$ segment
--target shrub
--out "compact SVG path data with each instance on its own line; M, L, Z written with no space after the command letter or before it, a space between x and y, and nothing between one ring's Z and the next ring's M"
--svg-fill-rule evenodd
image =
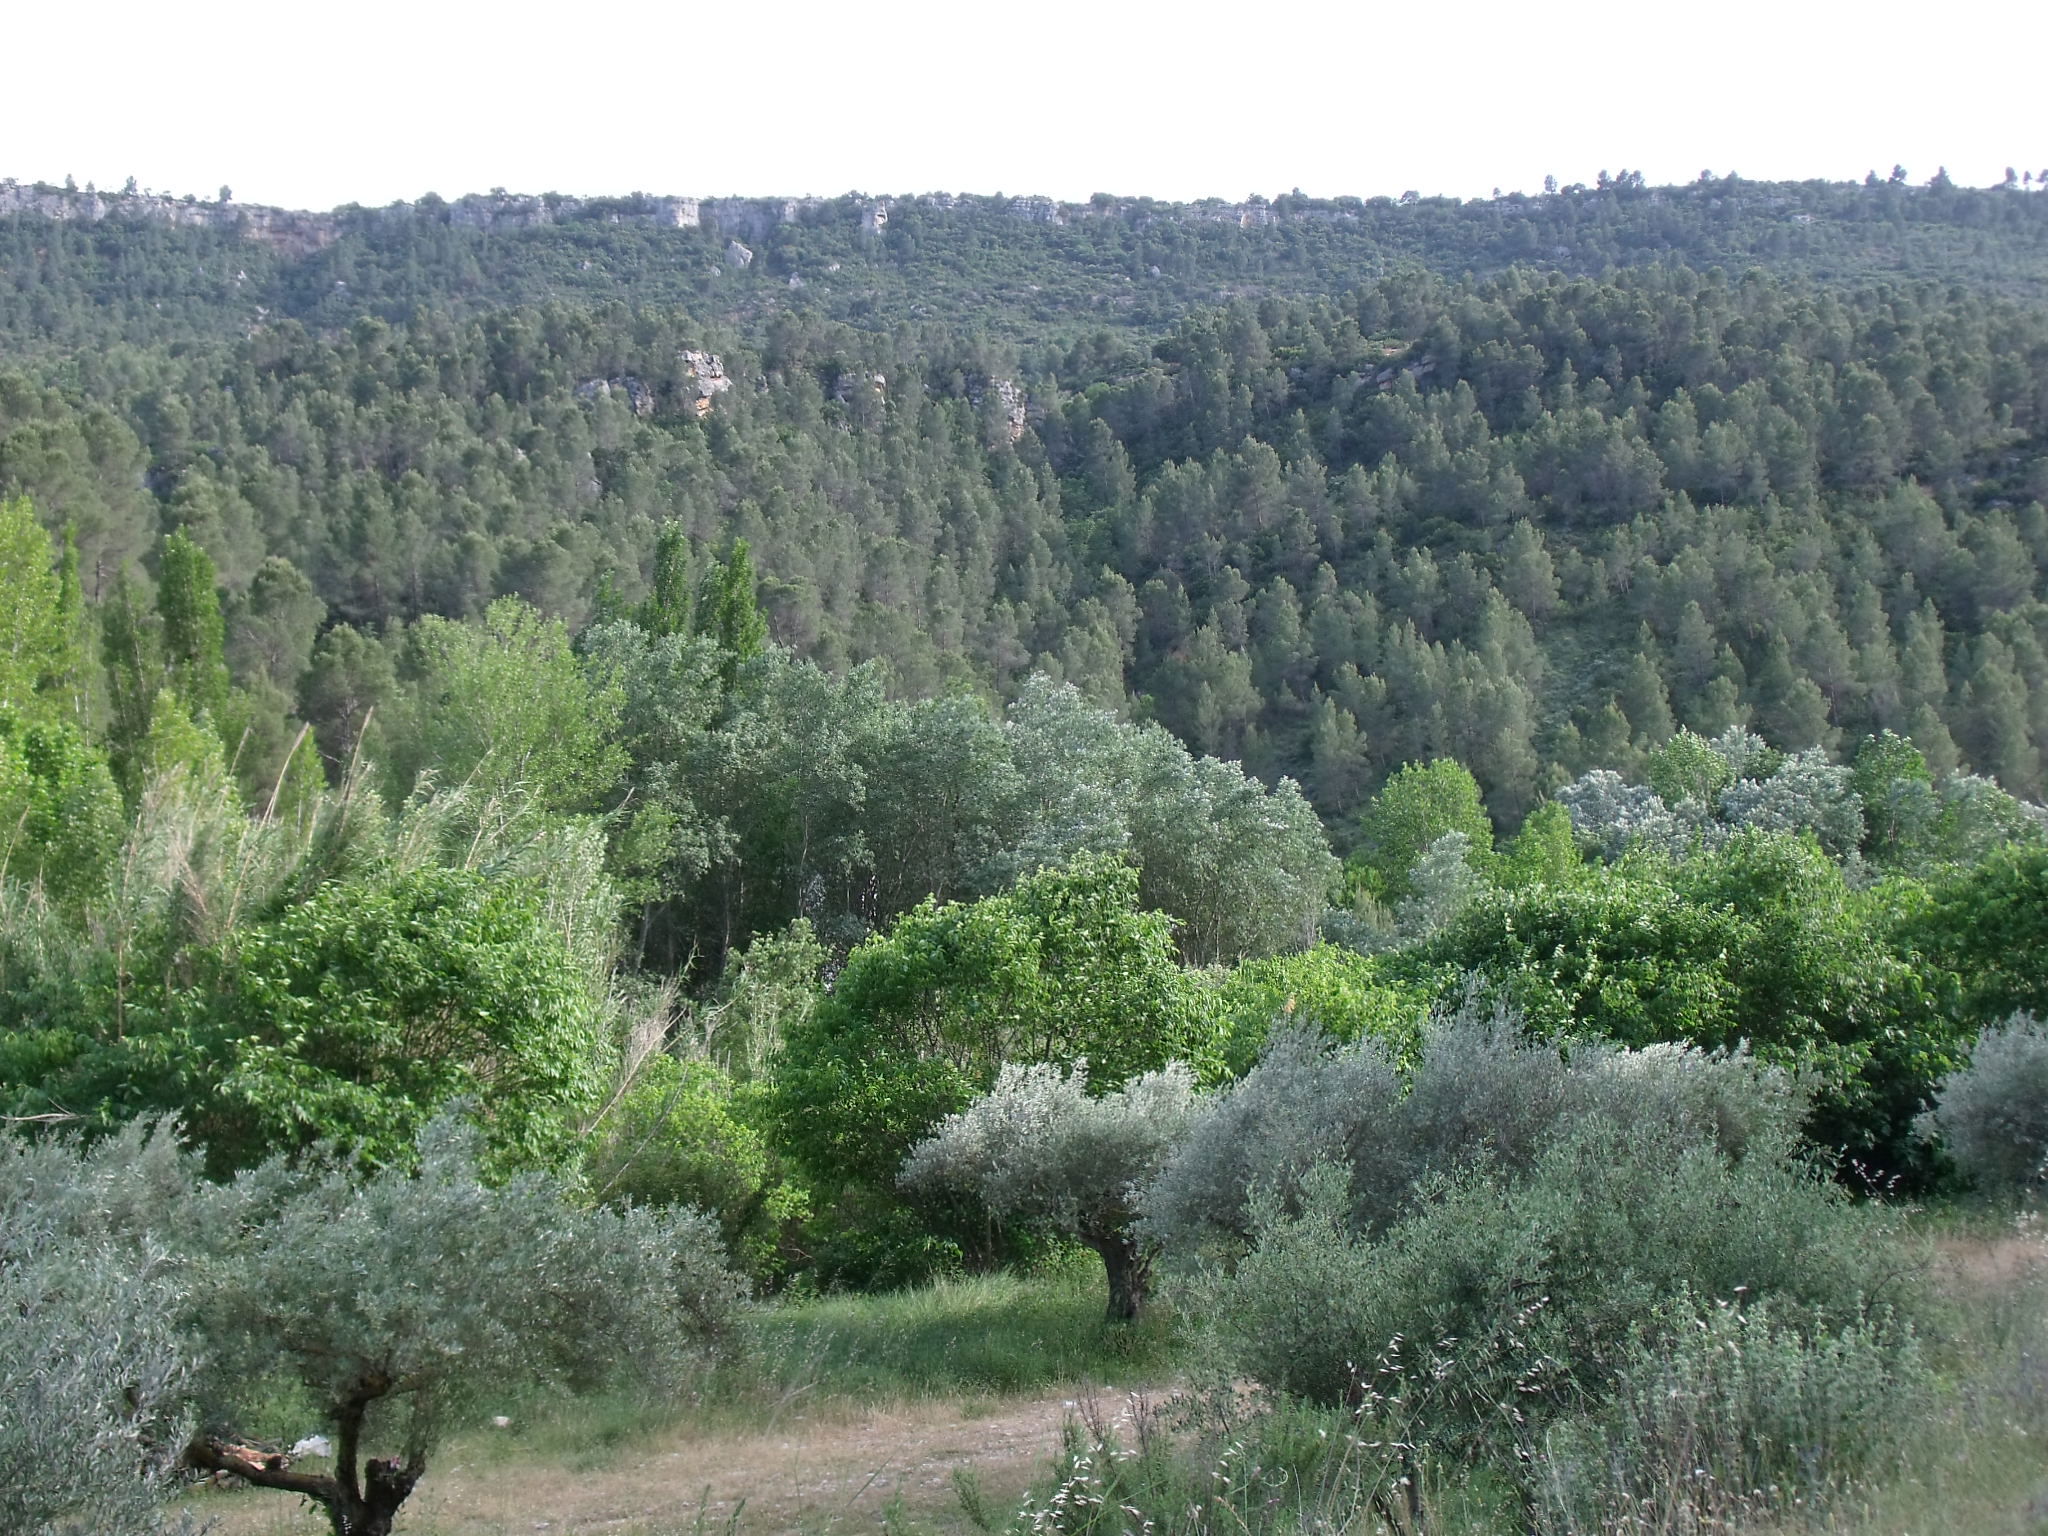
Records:
M1319 1030L1339 1042L1371 1035L1397 1042L1402 1050L1411 1048L1427 1005L1427 993L1413 984L1389 982L1374 959L1332 944L1320 944L1302 952L1243 962L1226 974L1218 984L1211 1007L1220 1021L1222 1069L1240 1077L1255 1065L1271 1031L1290 1025Z
M1303 1176L1320 1164L1352 1162L1369 1130L1393 1115L1404 1087L1396 1062L1384 1041L1370 1036L1341 1045L1308 1023L1275 1031L1253 1070L1205 1101L1194 1115L1184 1137L1142 1196L1143 1228L1169 1253L1190 1255L1221 1242L1227 1249L1250 1241L1253 1234L1252 1201L1259 1191L1287 1206L1295 1202Z
M2003 1024L1987 1028L1978 1038L1967 1067L1944 1078L1937 1092L1935 1107L1923 1125L1939 1133L1959 1167L1982 1188L1999 1193L2023 1192L2048 1187L2048 1025L2028 1013L2015 1013Z
M168 1133L136 1127L85 1152L66 1144L0 1140L0 1468L0 1536L134 1536L163 1529L160 1500L190 1425L183 1406L193 1357L179 1326L186 1279L164 1244L146 1237L140 1218L161 1220L190 1202L192 1169Z
M1783 1076L1746 1059L1662 1044L1639 1052L1594 1044L1565 1055L1519 1035L1514 1018L1467 1007L1430 1025L1408 1090L1382 1052L1284 1036L1239 1087L1217 1097L1147 1196L1148 1220L1183 1243L1208 1237L1211 1257L1186 1279L1186 1312L1205 1320L1222 1369L1301 1399L1403 1418L1361 1432L1426 1439L1439 1455L1484 1455L1524 1466L1542 1424L1609 1393L1637 1339L1681 1297L1769 1299L1805 1337L1860 1324L1875 1306L1913 1301L1911 1277L1877 1254L1886 1218L1856 1204L1795 1152L1801 1101ZM1215 1237L1242 1235L1217 1258Z
M1931 1408L1932 1379L1913 1336L1872 1319L1816 1332L1785 1324L1768 1302L1746 1307L1724 1301L1703 1309L1685 1297L1630 1342L1605 1403L1594 1414L1561 1422L1545 1437L1537 1472L1544 1528L1561 1533L1716 1530L1731 1519L1753 1520L1796 1507L1811 1508L1903 1451Z
M770 1263L781 1219L802 1213L803 1193L779 1177L779 1163L751 1116L746 1096L721 1069L709 1063L657 1052L645 1061L592 1140L584 1169L593 1197L606 1203L660 1208L695 1207L717 1217L728 1247L757 1273Z
M598 1105L606 1054L588 966L580 965L545 908L540 884L458 870L426 869L380 883L332 884L222 949L213 996L195 992L180 1003L191 1036L178 1043L196 1059L184 1069L199 1075L226 1065L217 1093L203 1096L191 1111L217 1168L243 1166L323 1140L346 1141L370 1162L406 1161L424 1124L453 1099L467 1097L481 1107L486 1166L492 1171L562 1166L573 1153L576 1123Z
M1376 1232L1353 1224L1344 1171L1327 1167L1305 1179L1298 1214L1259 1202L1253 1245L1232 1272L1210 1269L1192 1283L1190 1313L1208 1319L1228 1367L1284 1392L1324 1403L1358 1402L1394 1350L1402 1371L1432 1382L1454 1377L1425 1430L1440 1445L1501 1453L1524 1448L1524 1429L1577 1400L1605 1395L1631 1337L1677 1295L1780 1297L1790 1313L1839 1327L1864 1316L1871 1277L1888 1273L1874 1249L1877 1221L1824 1180L1775 1158L1731 1158L1646 1124L1626 1130L1596 1116L1576 1126L1519 1179L1482 1165L1427 1180L1401 1215Z
M1555 1045L1526 1038L1515 1015L1469 999L1423 1029L1414 1072L1406 1078L1385 1042L1369 1039L1342 1046L1305 1027L1281 1031L1253 1071L1206 1102L1144 1199L1146 1224L1172 1250L1190 1251L1251 1236L1253 1197L1263 1191L1292 1213L1304 1174L1322 1162L1343 1167L1352 1225L1375 1229L1399 1213L1421 1181L1480 1162L1509 1173L1523 1172L1574 1121L1596 1115L1623 1126L1656 1125L1739 1158L1757 1141L1781 1147L1803 1108L1787 1079L1740 1054L1721 1056L1684 1046L1658 1045L1636 1052L1601 1044L1578 1045L1568 1062Z
M1925 980L1894 940L1883 894L1854 890L1819 847L1781 833L1745 830L1678 863L1640 852L1567 888L1545 886L1483 895L1448 930L1388 966L1395 972L1418 961L1485 977L1490 992L1519 1010L1535 1033L1563 1038L1592 1035L1635 1047L1663 1041L1729 1049L1744 1042L1761 1060L1803 1071L1817 1086L1809 1132L1820 1144L1891 1170L1911 1169L1918 1155L1910 1124L1934 1081L1953 1064L1957 1031L1932 1008Z

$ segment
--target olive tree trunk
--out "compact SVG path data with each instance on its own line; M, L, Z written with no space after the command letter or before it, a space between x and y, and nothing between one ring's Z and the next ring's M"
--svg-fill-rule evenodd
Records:
M1083 1236L1082 1241L1101 1256L1105 1265L1109 1293L1106 1317L1110 1323L1130 1323L1139 1320L1149 1296L1154 1253L1151 1247L1126 1234Z
M424 1472L424 1456L372 1458L358 1470L362 1427L370 1403L390 1390L390 1384L379 1379L360 1381L333 1408L337 1432L333 1473L313 1474L291 1471L288 1456L205 1436L196 1437L185 1452L185 1463L196 1470L234 1474L254 1485L298 1493L324 1507L336 1536L391 1536L396 1514Z

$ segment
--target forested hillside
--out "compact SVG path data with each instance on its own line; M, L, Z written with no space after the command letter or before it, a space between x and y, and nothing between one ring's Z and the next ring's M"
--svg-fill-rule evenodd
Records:
M420 219L374 222L297 262L245 243L238 254L287 285L351 246L412 286L388 303L363 273L262 318L167 295L185 339L136 347L117 340L142 295L228 261L223 232L14 218L6 235L43 253L10 263L12 372L0 385L0 490L32 497L49 527L75 530L89 600L149 568L161 533L183 527L218 567L234 631L282 623L286 634L233 646L245 683L258 650L278 708L334 730L299 688L312 652L517 593L572 625L643 597L663 526L682 528L701 564L748 540L774 637L835 671L873 657L908 697L965 686L1006 698L1035 670L1163 723L1196 749L1299 778L1335 826L1399 763L1449 753L1475 769L1495 814L1510 819L1587 766L1627 764L1683 722L1709 735L1744 721L1785 747L1837 746L1883 727L1911 734L1938 767L1971 766L2037 795L2048 728L2037 599L2048 538L2048 321L1942 257L1905 279L1819 284L1802 256L1740 274L1682 264L1752 238L1766 190L1652 192L1625 184L1525 205L1584 234L1569 266L1663 246L1657 265L1580 279L1534 265L1457 282L1407 268L1330 297L1203 308L1150 335L1134 320L1033 348L1002 338L1013 285L924 326L899 305L854 328L796 296L769 313L721 296L673 309L633 278L525 308L525 285L474 267L486 247L509 270L576 239L616 253L710 236L592 223L493 234ZM1886 186L1808 192L1864 218L1789 225L1844 240L1866 228L1961 231L2020 265L2040 250L2035 196ZM957 208L925 211L998 268L1045 276L1053 241L1152 235L1108 217L1050 229ZM1253 229L1173 224L1209 276L1285 237L1364 240L1348 226L1286 223ZM1447 267L1501 204L1379 209L1376 218L1444 221L1420 248ZM1395 245L1301 273L1306 287L1402 263ZM839 226L795 224L774 238L824 238ZM862 270L914 270L875 250Z
M762 327L777 313L844 322L879 332L928 321L1035 345L1063 344L1103 326L1154 335L1192 310L1237 298L1322 298L1411 268L1484 279L1526 265L1584 274L1674 262L1740 272L1754 265L1830 283L1933 276L2001 294L2048 295L2041 177L2030 170L1987 192L1956 187L1942 171L1921 185L1897 167L1862 184L1756 182L1704 173L1691 185L1653 188L1627 170L1548 193L1487 199L1254 197L1242 203L1177 204L1101 193L1085 205L997 195L748 199L483 195L320 214L0 181L0 328L14 344L59 351L116 337L134 343L213 338L288 318L331 329L367 315L398 323L422 308L466 315L559 301L585 309L611 301L684 310L701 323Z

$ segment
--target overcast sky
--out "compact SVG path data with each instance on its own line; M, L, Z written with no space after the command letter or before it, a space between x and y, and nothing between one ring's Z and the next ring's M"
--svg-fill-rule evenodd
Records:
M1917 183L1942 166L1969 185L2048 165L2040 8L2020 3L1755 0L1710 4L1564 0L1323 4L1252 0L1226 6L1062 0L1007 4L705 0L684 4L346 0L318 6L249 0L67 6L8 0L1 26L0 177L141 185L209 197L225 182L240 201L315 208L487 190L770 195L952 191L1239 198L1251 193L1487 195L1637 168L1657 183L1734 170L1745 176L1855 178L1902 163Z

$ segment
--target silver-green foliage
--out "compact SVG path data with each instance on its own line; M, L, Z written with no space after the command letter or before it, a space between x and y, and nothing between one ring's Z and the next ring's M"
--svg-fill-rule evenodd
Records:
M133 1127L82 1155L67 1145L0 1139L0 1536L127 1536L164 1529L160 1500L188 1427L183 1408L191 1353L178 1325L187 1279L165 1243L147 1235L147 1227L191 1206L191 1168L168 1134Z
M1960 1168L1984 1189L2004 1194L2048 1187L2048 1024L2028 1013L2018 1013L1979 1035L1968 1066L1942 1080L1927 1127L1938 1132Z
M1342 1171L1328 1165L1305 1178L1296 1210L1260 1201L1251 1249L1231 1270L1207 1269L1190 1286L1191 1311L1208 1320L1230 1368L1285 1392L1328 1403L1351 1400L1393 1354L1399 1376L1462 1383L1428 1430L1457 1442L1496 1442L1521 1422L1496 1415L1504 1404L1529 1418L1604 1389L1632 1334L1682 1291L1713 1298L1769 1296L1826 1326L1843 1326L1866 1315L1865 1289L1890 1271L1879 1259L1874 1219L1848 1206L1828 1182L1772 1156L1732 1161L1709 1143L1687 1141L1646 1123L1628 1129L1596 1116L1575 1125L1518 1178L1477 1164L1424 1182L1402 1213L1377 1231L1354 1226Z
M1134 1221L1137 1192L1157 1173L1185 1127L1196 1102L1193 1075L1178 1063L1139 1076L1099 1098L1088 1095L1085 1062L1068 1073L1053 1064L1004 1064L990 1092L947 1120L906 1159L901 1181L912 1189L960 1188L974 1192L996 1216L1037 1220L1082 1239L1125 1233Z
M1171 1254L1191 1254L1221 1243L1227 1247L1248 1241L1252 1233L1251 1200L1260 1190L1292 1199L1307 1171L1325 1163L1350 1164L1364 1155L1368 1137L1395 1114L1405 1085L1388 1047L1370 1035L1342 1047L1314 1028L1277 1029L1247 1076L1204 1100L1173 1153L1143 1195L1143 1228Z
M1738 1155L1759 1138L1780 1146L1791 1133L1802 1107L1788 1080L1741 1055L1719 1055L1673 1044L1636 1051L1592 1043L1575 1047L1568 1061L1553 1044L1528 1039L1510 1012L1486 1010L1475 1000L1428 1022L1413 1072L1403 1072L1385 1043L1369 1037L1341 1046L1310 1030L1280 1030L1247 1076L1207 1100L1144 1199L1144 1221L1171 1253L1250 1237L1253 1199L1262 1192L1292 1210L1305 1173L1328 1162L1343 1170L1352 1225L1374 1229L1396 1216L1423 1180L1477 1163L1511 1173L1527 1170L1550 1143L1581 1120L1597 1115L1620 1125L1655 1124Z
M1089 1096L1085 1061L1068 1073L1051 1064L1005 1064L990 1092L947 1119L906 1158L901 1177L905 1186L930 1192L965 1189L1000 1217L1039 1221L1095 1250L1105 1262L1111 1321L1136 1320L1148 1295L1155 1243L1137 1228L1139 1194L1165 1161L1187 1125L1195 1103L1194 1075L1180 1062L1134 1077L1109 1094Z
M578 1387L625 1375L672 1382L706 1348L722 1344L736 1321L744 1286L725 1264L716 1223L695 1210L580 1209L547 1177L528 1173L492 1189L477 1177L478 1136L455 1122L442 1119L422 1137L417 1173L387 1169L365 1180L342 1168L302 1174L275 1162L244 1176L234 1186L237 1239L209 1264L196 1315L208 1351L201 1392L213 1423L231 1424L254 1383L286 1376L333 1409L367 1392L411 1453L424 1456L452 1410L476 1395L538 1380Z
M0 1479L0 1533L151 1529L156 1485L177 1458L305 1495L325 1506L338 1531L385 1531L453 1415L479 1396L537 1382L579 1388L624 1379L670 1388L733 1332L744 1286L726 1265L715 1222L697 1212L587 1209L547 1176L526 1173L494 1189L477 1177L478 1133L445 1118L421 1136L417 1172L390 1167L367 1177L340 1165L294 1167L275 1159L222 1186L207 1184L169 1131L133 1125L93 1146L0 1139L0 1446L10 1476ZM266 1402L306 1399L335 1427L334 1471L306 1474L242 1446ZM358 1463L374 1442L402 1453L388 1462Z
M1913 1337L1872 1318L1817 1332L1786 1321L1770 1303L1701 1305L1682 1297L1630 1342L1603 1405L1551 1428L1536 1466L1543 1529L1570 1536L1619 1531L1706 1531L1802 1507L1813 1508L1904 1451L1931 1409L1932 1376Z
M1405 1094L1392 1064L1373 1046L1334 1048L1300 1037L1278 1039L1263 1064L1209 1109L1147 1196L1150 1228L1187 1251L1208 1237L1208 1258L1183 1279L1186 1312L1203 1319L1225 1370L1314 1402L1400 1404L1400 1433L1447 1445L1529 1455L1531 1425L1608 1390L1631 1342L1678 1296L1770 1298L1813 1329L1849 1327L1908 1291L1896 1265L1879 1262L1883 1217L1852 1205L1796 1152L1798 1098L1782 1078L1745 1059L1668 1046L1639 1051L1581 1045L1567 1057L1516 1032L1513 1018L1467 1009L1431 1024Z

